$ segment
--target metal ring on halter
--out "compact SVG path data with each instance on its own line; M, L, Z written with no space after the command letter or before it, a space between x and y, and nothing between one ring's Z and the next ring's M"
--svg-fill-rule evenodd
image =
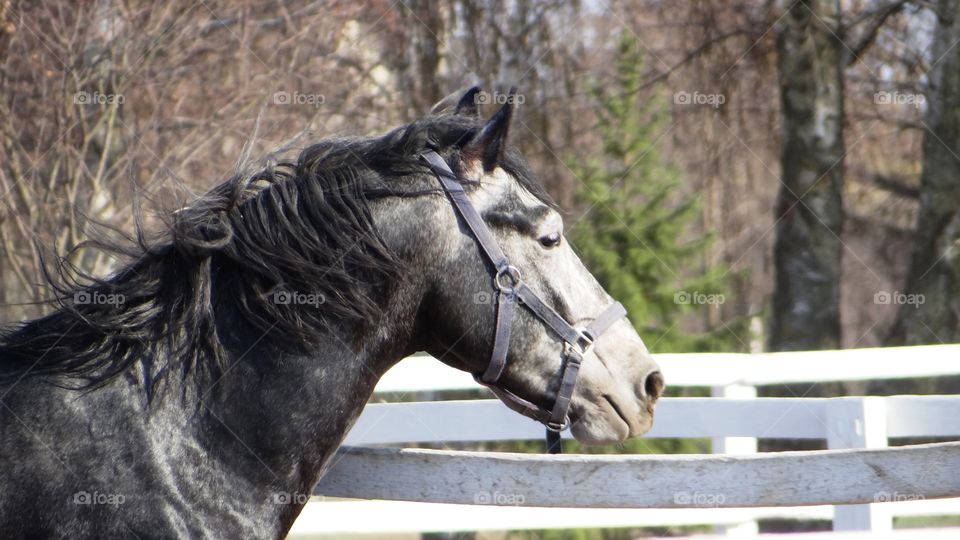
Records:
M579 335L577 343L571 345L577 348L581 355L585 356L592 348L596 339L586 327L577 327L576 330L578 331Z
M512 265L508 265L498 270L494 278L494 284L497 290L511 290L517 287L521 281L521 274L518 268ZM508 277L512 283L508 286L503 284L501 280L504 276Z
M557 433L561 433L569 427L569 415L564 419L563 423L558 425L552 422L547 422L545 425L546 429Z

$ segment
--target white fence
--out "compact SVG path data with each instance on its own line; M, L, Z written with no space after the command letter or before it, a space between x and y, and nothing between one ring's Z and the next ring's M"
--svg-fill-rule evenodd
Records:
M655 427L646 437L713 438L714 456L546 456L414 450L350 448L340 454L316 492L326 496L394 500L310 502L290 535L510 529L715 524L729 535L755 535L757 518L833 519L834 530L890 531L893 516L960 515L960 498L960 486L960 442L885 449L889 437L960 437L960 396L918 396L818 398L757 398L754 385L922 377L960 374L960 345L936 346L794 353L657 355L669 386L711 386L713 398L664 398L658 406ZM346 445L395 445L416 442L527 440L542 438L542 426L510 411L496 400L480 400L369 404L347 438ZM413 392L478 388L469 375L449 368L426 356L404 360L382 379L372 402ZM825 439L831 451L755 453L757 438Z

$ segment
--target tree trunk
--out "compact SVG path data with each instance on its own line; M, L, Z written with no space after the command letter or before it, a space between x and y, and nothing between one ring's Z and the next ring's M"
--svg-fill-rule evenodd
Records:
M838 0L795 0L784 4L785 13L778 24L778 63L783 119L782 184L778 197L774 260L776 277L769 348L774 351L838 348L840 344L839 298L840 294L843 166L843 45L837 36L842 35Z
M400 86L406 92L411 105L404 121L410 121L420 117L445 95L441 88L438 73L441 57L442 38L445 34L442 3L432 0L409 0L397 7L403 14L403 22L405 26L407 50L402 60L402 64L395 67L400 79ZM458 64L454 64L453 69L458 70L463 68Z
M960 0L940 0L937 7L938 23L932 48L933 68L930 72L924 135L920 201L910 273L905 294L900 295L898 318L891 332L890 341L895 344L924 344L960 341L960 255L957 251L960 247L960 138L960 47L955 46L960 37Z

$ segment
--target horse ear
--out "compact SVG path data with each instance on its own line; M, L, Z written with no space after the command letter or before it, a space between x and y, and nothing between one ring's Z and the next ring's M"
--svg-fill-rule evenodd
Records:
M450 114L452 109L452 114L475 117L479 117L479 110L477 104L477 96L481 91L479 86L475 86L463 91L457 91L447 96L437 103L431 109L430 114L436 115Z
M513 111L515 90L511 88L507 101L485 124L478 135L468 143L464 150L465 155L471 158L480 159L485 172L491 172L501 160L505 146Z
M473 86L465 92L459 100L455 109L455 114L464 116L479 117L479 110L477 101L477 97L481 90L479 86Z

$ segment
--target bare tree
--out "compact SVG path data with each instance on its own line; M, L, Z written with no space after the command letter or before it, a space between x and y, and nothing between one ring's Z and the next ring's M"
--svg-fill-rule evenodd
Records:
M777 236L774 252L776 278L769 345L772 350L810 350L841 347L840 288L842 282L844 161L847 152L844 142L844 69L867 48L886 19L902 7L903 2L883 3L859 18L860 28L844 26L839 0L792 0L781 4L782 14L778 28L778 54L784 138L781 154L782 181L777 204Z
M258 148L268 147L310 123L319 128L342 125L347 117L338 113L377 92L335 55L315 55L341 47L346 57L357 54L342 31L346 20L363 20L359 8L333 3L297 3L278 0L268 4L249 2L223 7L214 2L41 3L5 2L0 14L0 192L0 289L4 289L3 319L9 321L36 315L42 310L36 303L48 298L37 247L63 255L88 237L90 220L131 232L135 195L176 206L230 173L259 115L265 119ZM104 275L114 263L91 251L72 252L70 262L90 273ZM329 84L350 78L359 84ZM278 101L278 92L296 102ZM311 60L319 67L305 71Z
M909 300L901 303L896 324L891 333L891 342L906 344L942 343L960 341L960 206L960 50L955 46L960 39L960 0L940 0L936 5L937 24L932 50L933 63L929 75L923 149L923 166L920 191L920 207L917 216L914 246L906 292Z
M840 340L839 286L841 275L842 193L844 144L843 137L843 49L839 36L841 32L839 2L835 0L803 1L787 2L778 30L778 50L784 138L781 155L783 182L777 201L777 237L774 254L776 274L770 341L771 350L805 350L838 347Z

